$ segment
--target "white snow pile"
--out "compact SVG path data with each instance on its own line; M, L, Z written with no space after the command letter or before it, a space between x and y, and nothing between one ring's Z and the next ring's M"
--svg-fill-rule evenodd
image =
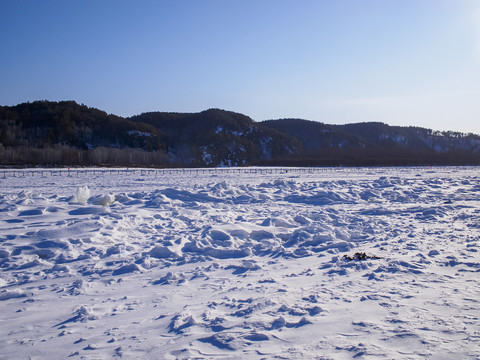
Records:
M4 177L0 183L0 359L29 358L254 359L363 359L476 359L480 358L480 183L479 168L458 168L327 169L313 173L228 171L190 175L180 172L163 176L134 172L113 177L108 171L82 176Z
M89 186L81 186L83 187L78 187L74 195L71 199L71 202L78 203L83 203L87 202L90 196L90 189L87 187Z

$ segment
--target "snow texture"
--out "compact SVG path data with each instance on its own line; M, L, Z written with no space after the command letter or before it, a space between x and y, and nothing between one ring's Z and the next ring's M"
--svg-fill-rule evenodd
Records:
M309 172L298 169L218 169L206 171L167 171L129 170L117 175L106 169L93 172L69 171L67 176L41 171L16 170L16 176L2 176L0 188L0 359L40 358L59 359L127 358L150 359L351 359L480 359L480 206L479 168L410 168L317 169Z

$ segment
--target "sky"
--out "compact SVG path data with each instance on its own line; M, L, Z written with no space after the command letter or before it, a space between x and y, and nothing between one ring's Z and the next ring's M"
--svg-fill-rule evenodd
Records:
M392 125L425 127L440 130L480 133L480 0L150 0L133 1L110 0L0 0L0 106L38 100L71 100L121 116L130 116L150 111L195 112L217 108L243 113L256 121L283 118L299 118L335 124L377 121Z

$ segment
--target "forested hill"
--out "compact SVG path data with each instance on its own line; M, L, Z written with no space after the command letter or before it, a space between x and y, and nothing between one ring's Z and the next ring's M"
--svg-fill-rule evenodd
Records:
M378 123L366 123L342 125L329 125L317 122L298 119L286 119L257 122L242 114L216 109L211 109L198 113L178 113L150 112L128 118L121 117L71 101L54 102L37 101L13 106L0 106L0 163L5 166L41 165L62 166L192 166L196 167L211 166L273 165L296 166L345 165L398 165L447 164L454 165L475 164L480 165L480 136L453 132L442 132L416 127L399 127Z
M409 165L442 164L456 165L467 164L480 164L480 136L476 135L450 131L439 131L418 127L410 127L390 126L384 123L372 122L341 125L330 125L317 122L299 119L265 120L262 124L295 137L302 144L302 164L314 164L321 163L327 165L343 164L348 165Z
M154 112L141 114L130 118L134 122L147 124L155 127L166 135L168 153L177 161L184 165L203 166L235 166L256 164L274 159L279 159L301 156L301 145L297 139L287 134L255 122L250 118L244 115L219 109L210 109L199 113L170 113Z

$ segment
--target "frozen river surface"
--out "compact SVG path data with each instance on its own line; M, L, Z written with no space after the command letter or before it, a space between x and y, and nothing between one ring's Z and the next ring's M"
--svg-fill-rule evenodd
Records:
M480 359L480 168L470 167L413 168L293 169L228 169L158 171L74 170L68 171L25 170L0 172L0 359L101 359L105 358L170 359L426 359Z

